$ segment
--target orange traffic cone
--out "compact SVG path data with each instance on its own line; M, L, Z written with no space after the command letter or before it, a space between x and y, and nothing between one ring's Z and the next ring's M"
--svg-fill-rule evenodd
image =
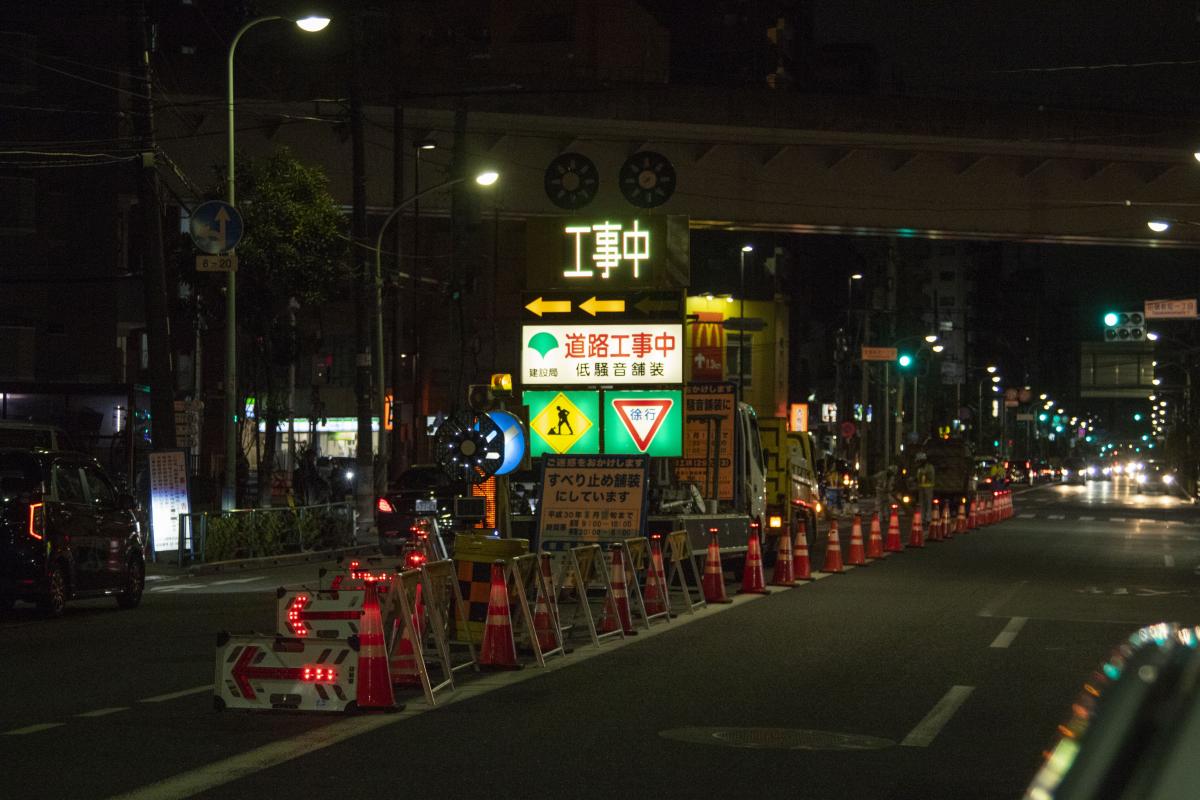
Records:
M702 585L706 603L729 603L733 602L726 595L717 534L714 530L708 547Z
M943 509L943 536L946 540L952 538L955 532L955 519L950 510L948 503Z
M959 504L955 530L955 534L964 534L967 530L967 505L965 500Z
M493 563L491 571L491 585L488 610L478 662L481 667L492 669L517 669L521 667L517 662L506 581L504 570L505 562L498 560Z
M840 573L844 571L841 549L836 520L830 522L830 527L827 536L827 544L822 571L828 573Z
M967 526L968 531L976 529L978 526L978 500L972 500L968 503Z
M359 709L375 709L396 710L396 704L389 673L382 619L376 588L373 581L368 581L364 588L364 600L359 633L357 705Z
M653 615L663 613L669 613L669 593L667 588L662 554L659 542L660 537L656 536L651 539L651 556L647 571L643 600L647 615Z
M768 594L765 584L761 548L756 529L752 528L748 538L748 545L743 572L743 579L740 593L747 594Z
M915 548L924 548L924 534L922 520L922 515L920 509L915 509L913 515L908 546Z
M801 518L794 543L792 559L793 575L796 581L806 581L812 579L810 558L807 543L806 524Z
M416 631L417 640L415 643L408 628L401 619L397 618L393 624L393 639L398 633L401 637L395 643L389 662L389 671L393 685L418 685L420 681L420 674L416 663L415 648L420 640L423 631L424 613L422 594L422 586L418 584L414 597L414 605L411 621L412 629Z
M887 552L901 552L903 549L903 543L901 537L898 510L896 506L892 506L884 549Z
M781 586L792 586L795 582L795 578L792 559L792 544L789 530L785 528L781 532L778 541L776 560L772 580L772 585Z
M624 564L624 548L615 545L612 549L611 570L611 592L605 603L605 613L601 623L601 633L615 632L619 625L626 635L636 635L637 631L633 627L626 585L626 576Z
M855 514L852 524L851 537L847 557L847 561L850 565L859 566L866 566L866 561L862 529L862 524L861 515Z
M939 541L938 528L940 518L939 513L939 500L934 499L931 508L930 518L928 522L928 531L926 537L926 541Z
M554 622L556 614L552 611L553 593L551 577L545 573L549 563L549 553L543 553L541 558L544 579L545 593L539 588L533 616L534 633L540 649L544 652L555 649L558 645L558 635Z
M872 516L869 537L867 542L866 555L867 559L881 559L884 555L880 518L877 511Z

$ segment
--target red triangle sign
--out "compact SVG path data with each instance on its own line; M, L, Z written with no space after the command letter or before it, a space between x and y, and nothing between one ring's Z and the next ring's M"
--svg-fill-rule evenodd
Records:
M673 404L673 398L648 398L646 399L612 399L612 405L640 452L646 452Z

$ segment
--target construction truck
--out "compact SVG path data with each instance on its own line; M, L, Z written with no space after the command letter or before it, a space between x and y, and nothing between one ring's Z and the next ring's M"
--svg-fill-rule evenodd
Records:
M715 532L723 558L737 559L745 554L752 532L762 544L767 515L767 472L757 416L751 405L736 401L731 385L692 383L687 385L684 414L684 452L682 458L652 458L647 532L651 535L686 529L692 549L703 554Z
M807 543L811 552L815 544L816 522L822 511L818 477L815 471L814 444L810 433L787 430L787 420L780 418L758 420L766 469L767 497L766 533L768 537L776 536L784 529L794 533L803 521L807 535Z

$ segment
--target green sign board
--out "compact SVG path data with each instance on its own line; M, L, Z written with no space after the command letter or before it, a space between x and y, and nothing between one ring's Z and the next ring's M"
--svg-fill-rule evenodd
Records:
M604 424L604 453L609 454L644 454L657 457L682 457L683 412L682 407L682 392L678 390L659 391L605 391Z
M600 450L600 430L599 391L581 391L531 390L523 392L523 403L529 407L530 431L530 457L537 457L547 454L598 454Z

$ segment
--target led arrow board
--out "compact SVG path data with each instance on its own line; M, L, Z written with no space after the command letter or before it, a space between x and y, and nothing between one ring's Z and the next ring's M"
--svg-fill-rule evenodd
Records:
M521 381L525 385L663 384L681 383L683 374L682 325L667 323L618 324L609 325L580 323L559 325L526 325L522 327Z
M536 457L546 454L596 454L600 452L599 420L599 391L525 391L522 396L524 405L529 406L531 435L530 440L530 457Z
M611 391L605 393L604 426L604 453L609 454L643 454L659 457L680 457L682 453L682 392L675 390L661 391Z

